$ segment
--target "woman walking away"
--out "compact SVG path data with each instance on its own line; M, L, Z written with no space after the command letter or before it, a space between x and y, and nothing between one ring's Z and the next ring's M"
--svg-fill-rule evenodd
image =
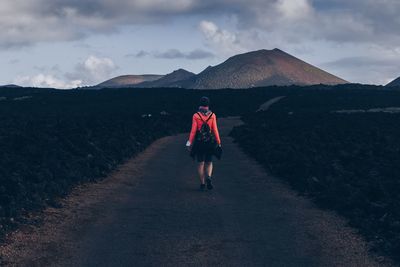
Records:
M205 190L206 185L209 190L213 189L212 178L213 165L212 160L212 156L215 155L220 156L222 152L221 146L221 142L218 130L216 116L209 108L210 100L206 97L202 97L200 100L200 106L197 112L193 115L191 132L188 140L186 146L191 153L192 157L197 158L198 164L198 172L201 184L199 189Z

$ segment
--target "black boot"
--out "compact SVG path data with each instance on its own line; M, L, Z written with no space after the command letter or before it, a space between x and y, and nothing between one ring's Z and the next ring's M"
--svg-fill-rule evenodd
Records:
M207 188L208 190L212 190L213 189L213 185L212 182L211 177L207 177L206 180Z
M200 191L204 191L206 186L205 184L200 184Z

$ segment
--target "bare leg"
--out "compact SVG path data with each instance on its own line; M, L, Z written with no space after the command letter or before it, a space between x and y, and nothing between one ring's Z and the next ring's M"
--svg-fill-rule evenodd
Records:
M207 177L212 177L213 165L213 163L211 162L206 162L205 165L205 173Z
M205 179L204 164L205 166L204 162L199 162L198 167L198 172L201 183L201 184L205 184Z

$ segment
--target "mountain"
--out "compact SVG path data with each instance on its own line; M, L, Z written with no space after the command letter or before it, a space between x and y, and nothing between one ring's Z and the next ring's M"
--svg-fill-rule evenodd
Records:
M154 81L159 79L163 77L163 75L146 74L144 75L125 75L116 77L99 84L94 87L103 88L126 87L134 86L140 83L150 81Z
M195 74L186 70L182 69L178 69L169 74L168 74L157 80L153 81L149 81L140 83L134 86L137 87L141 87L145 88L152 87L179 87L180 82L191 79L195 76Z
M349 83L348 82L301 60L285 52L278 49L271 50L260 50L237 55L216 66L210 66L197 75L183 69L179 69L171 73L164 76L160 75L129 75L117 77L100 84L95 88L114 87L178 87L192 89L209 89L232 88L246 88L264 86L310 85L321 84L332 85Z
M385 86L390 87L400 87L400 77L394 80Z
M278 85L282 86L287 85L307 85L324 84L331 85L348 83L348 82L307 63L278 49L271 50L260 50L234 56L230 58L221 64L214 67L209 67L189 81L182 82L183 87L198 89L239 88L247 88L252 87Z

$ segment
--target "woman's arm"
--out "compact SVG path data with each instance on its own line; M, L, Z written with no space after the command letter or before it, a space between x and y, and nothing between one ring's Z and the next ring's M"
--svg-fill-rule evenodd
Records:
M221 141L217 125L217 118L215 114L214 113L214 118L212 124L212 130L214 134L216 141L219 144L217 145L221 145Z
M187 141L187 145L192 145L197 131L197 121L194 113L192 120L192 126L188 142Z

